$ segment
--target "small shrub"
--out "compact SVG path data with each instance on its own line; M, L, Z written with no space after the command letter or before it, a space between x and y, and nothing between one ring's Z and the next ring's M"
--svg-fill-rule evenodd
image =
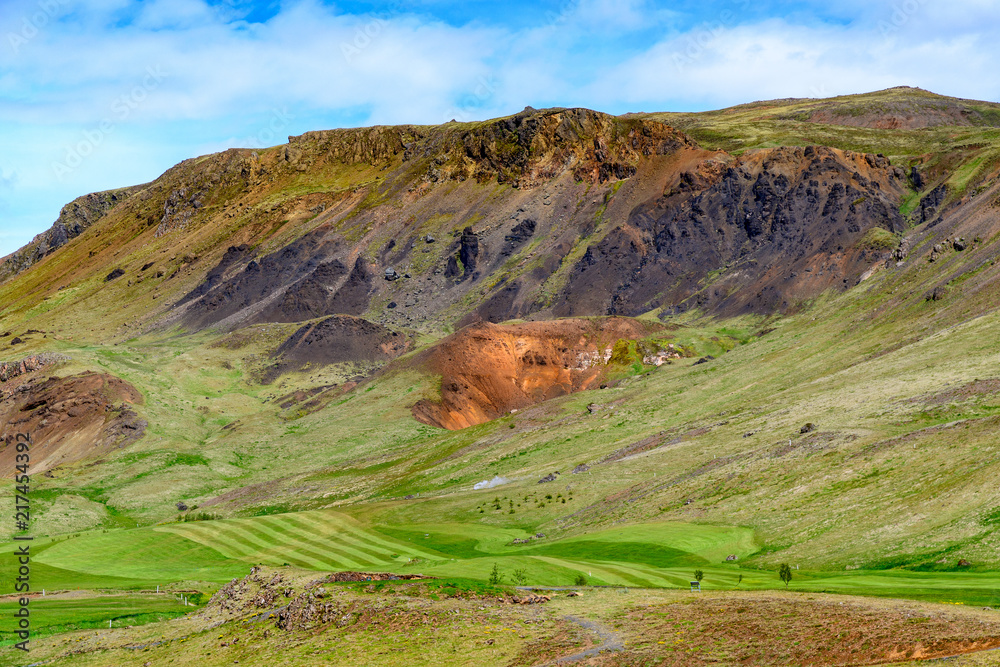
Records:
M496 586L502 584L504 578L502 574L500 573L498 564L494 563L493 567L488 580L490 584Z
M778 571L778 575L780 579L784 583L787 589L789 583L792 579L793 574L790 565L786 563L782 563L779 567Z
M587 585L588 581L586 577L580 572L576 577L574 581L574 585L583 586Z

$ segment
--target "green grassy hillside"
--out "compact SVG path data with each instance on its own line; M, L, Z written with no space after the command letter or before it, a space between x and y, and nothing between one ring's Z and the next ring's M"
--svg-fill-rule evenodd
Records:
M874 260L865 277L778 313L719 318L696 308L672 316L662 307L639 315L651 328L646 340L616 342L599 387L555 398L452 432L419 423L410 408L420 400L441 400L442 378L422 364L423 354L456 326L456 317L503 283L496 275L472 285L437 320L399 329L414 341L413 350L386 364L313 364L268 376L276 350L302 323L269 323L193 332L162 318L176 298L200 284L229 243L252 240L271 251L300 236L312 223L318 192L339 229L367 248L385 247L378 214L416 204L421 193L402 189L402 172L418 170L393 152L371 164L330 161L301 172L283 164L279 148L262 156L292 173L254 188L252 212L241 218L229 209L244 193L233 180L208 205L222 223L197 225L149 241L151 194L123 207L17 278L1 285L0 333L35 329L20 346L1 340L3 361L51 351L69 358L36 372L38 378L95 370L118 377L142 394L134 409L148 424L142 438L124 447L109 447L32 477L33 588L94 597L87 603L63 600L38 604L41 634L93 629L110 619L148 627L141 640L157 641L182 623L205 651L220 643L190 618L164 625L177 605L136 592L156 586L209 593L260 564L306 579L341 570L433 575L441 586L480 591L495 571L509 585L684 589L699 569L708 592L779 589L778 565L793 566L793 591L891 597L979 606L1000 605L1000 442L1000 295L998 284L1000 117L991 105L895 89L865 96L759 103L703 114L653 114L686 131L706 148L740 153L768 146L820 144L887 155L905 171L907 230L865 236ZM396 222L456 240L479 205L514 206L538 194L471 178L441 186L412 222L396 211ZM550 262L529 243L508 260L521 277L535 271L562 286L593 240L551 238L562 254ZM577 184L584 217L631 206L627 187ZM660 366L643 364L643 351L669 344L685 353ZM921 201L943 183L947 192L930 220L917 219ZM104 285L117 251L127 258L131 277ZM98 664L107 638L85 635L95 653L70 664ZM5 523L0 557L13 558L12 522ZM0 572L0 595L13 593L14 577ZM0 493L15 498L14 480L4 476ZM165 274L139 276L147 259ZM401 312L376 299L368 311ZM167 173L175 187L193 171ZM462 204L444 218L440 202ZM527 652L523 662L558 657ZM423 240L428 256L442 247Z

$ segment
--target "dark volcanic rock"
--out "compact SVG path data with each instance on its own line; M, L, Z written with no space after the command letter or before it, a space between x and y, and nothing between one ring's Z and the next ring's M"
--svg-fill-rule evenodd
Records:
M808 146L757 151L729 160L705 160L696 170L682 173L675 185L667 187L661 197L636 207L624 225L610 231L601 241L590 246L574 268L567 286L553 309L555 315L602 314L637 315L659 307L665 315L697 308L725 314L784 311L830 287L845 289L877 259L870 251L855 247L867 231L876 226L897 233L905 224L898 210L899 188L887 159Z
M107 282L118 278L124 275L125 271L120 268L116 268L105 277L104 281Z
M517 224L512 228L511 233L505 236L505 244L501 251L501 255L508 256L512 254L521 246L530 239L536 229L536 221L529 219L525 219Z
M463 231L460 243L459 258L463 266L463 279L472 276L475 270L480 251L479 238L477 234L473 231L472 227L466 227Z
M180 305L202 296L221 283L227 270L236 264L244 261L252 254L248 245L244 244L229 247L218 264L208 273L204 282L181 299L177 304ZM140 270L144 271L151 267L153 263L149 263Z
M349 274L348 268L338 258L318 265L314 271L289 287L276 306L265 313L264 320L285 322L300 321L338 312L358 314L367 306L367 301L360 305L344 306L338 299L339 292L336 288L344 276Z
M947 193L947 189L945 185L941 184L921 199L919 208L920 212L919 219L921 223L925 222L933 218L936 214Z
M517 299L521 291L521 283L518 279L496 291L474 311L458 322L457 326L461 327L476 321L483 321L498 323L518 318L525 314L527 310L527 304L518 304Z
M454 255L449 256L444 274L445 278L456 278L461 275L457 259Z
M409 350L412 345L411 339L387 328L360 318L346 315L335 315L317 323L305 325L288 338L273 354L285 361L316 364L327 364L351 361L387 361Z
M229 279L222 279L228 268L245 260L247 252L240 247L229 249L221 262L206 278L205 282L181 300L177 305L189 304L182 320L186 326L197 329L213 325L235 315L242 324L254 322L293 322L333 314L360 314L367 308L370 300L371 277L363 259L359 256L351 272L336 256L344 250L343 240L324 226L307 234L281 249L258 260L251 260L244 269ZM268 303L262 308L257 306L262 302Z

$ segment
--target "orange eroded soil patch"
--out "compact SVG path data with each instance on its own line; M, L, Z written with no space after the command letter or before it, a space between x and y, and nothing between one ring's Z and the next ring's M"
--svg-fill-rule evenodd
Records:
M885 600L808 599L803 597L773 598L743 596L707 599L633 609L620 618L630 634L627 651L604 662L609 665L707 665L711 664L768 665L871 665L942 657L1000 647L1000 618L993 620L975 610L951 610L943 606Z
M413 406L413 415L421 422L454 430L482 423L545 400L587 389L597 388L608 370L607 361L617 340L642 338L659 326L629 319L612 317L595 319L570 319L503 326L484 322L469 326L444 340L421 355L417 362L442 376L441 402L422 400Z

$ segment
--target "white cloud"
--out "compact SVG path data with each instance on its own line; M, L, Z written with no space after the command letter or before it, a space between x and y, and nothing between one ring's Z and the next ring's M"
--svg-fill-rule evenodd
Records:
M1000 10L988 0L848 0L835 4L813 0L796 4L794 13L740 0L705 5L697 17L686 16L655 0L567 0L551 12L540 11L534 24L514 28L487 14L461 27L403 10L383 17L344 14L316 0L283 0L278 13L265 23L246 23L252 2L236 0L210 6L203 0L6 0L0 4L0 144L4 164L21 172L15 188L4 188L10 206L0 226L33 225L35 232L51 223L63 203L86 192L148 180L181 159L227 146L279 144L287 134L343 125L438 122L494 117L530 106L584 106L616 112L719 107L759 99L861 92L905 84L959 96L996 99L1000 90L994 71L999 54ZM103 136L78 169L58 180L52 167L100 130ZM0 255L11 251L0 238ZM32 37L22 36L26 20ZM695 25L683 33L678 25Z
M904 34L883 36L874 25L805 27L771 19L757 24L727 27L665 40L610 70L593 85L591 97L616 95L626 103L645 105L686 103L720 107L747 101L787 97L818 97L871 91L899 85L913 85L948 94L994 99L998 91L993 71L1000 52L996 44L986 44L976 35L961 34L912 43Z

